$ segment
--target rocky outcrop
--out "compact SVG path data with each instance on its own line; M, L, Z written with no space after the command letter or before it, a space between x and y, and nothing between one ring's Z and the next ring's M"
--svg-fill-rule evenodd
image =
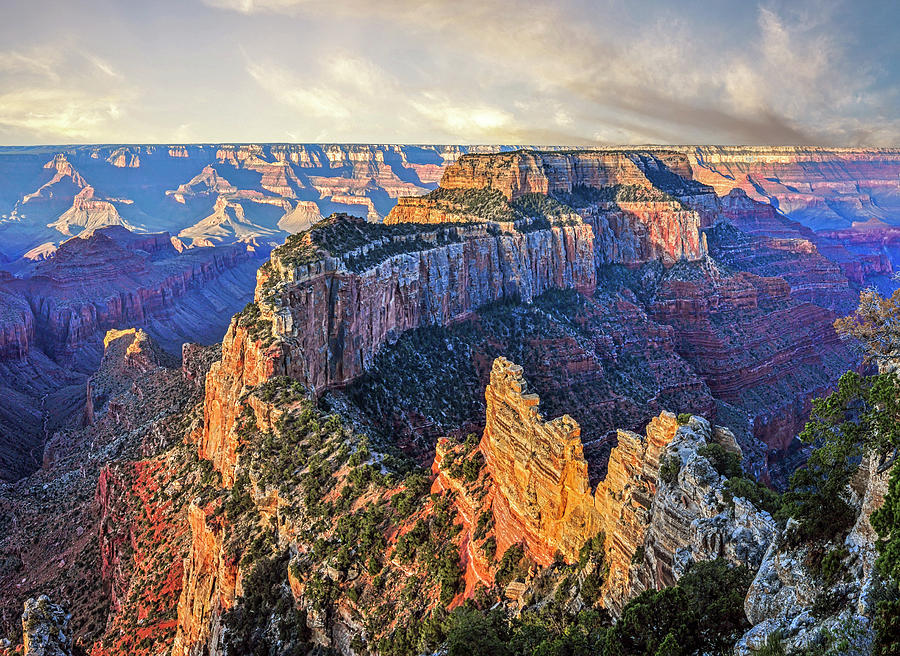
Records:
M103 337L107 330L137 326L155 338L162 348L178 354L184 342L215 342L221 340L231 315L250 301L257 263L251 252L236 246L186 251L167 234L134 234L118 226L67 241L52 258L34 264L26 277L0 275L0 371L4 380L0 388L0 476L17 478L40 466L42 446L58 426L68 423L73 414L84 415L86 376L99 365L103 351Z
M602 529L603 520L588 481L588 465L584 457L579 425L568 415L546 422L539 412L539 396L529 391L521 367L499 357L493 364L490 383L485 390L487 410L484 434L480 446L496 487L492 506L498 553L504 553L509 546L523 540L537 563L549 564L558 550L568 561L575 560L582 545Z
M723 558L756 571L772 539L776 528L770 516L744 500L727 498L724 478L713 469L702 448L713 442L740 453L733 433L721 427L712 428L704 418L693 417L688 424L680 426L674 415L665 411L648 423L645 436L622 430L610 455L605 479L591 490L578 424L568 415L546 422L539 412L539 396L529 391L520 367L503 358L496 358L485 393L487 404L485 428L480 447L492 485L488 494L498 555L520 541L535 562L548 566L559 553L568 562L576 561L585 542L598 535L604 535L604 561L609 570L600 595L606 608L616 615L638 592L673 585L693 562ZM444 474L440 461L447 446L440 447L435 466L438 476L434 490L457 489L457 504L466 526L475 523L477 504L460 485ZM489 571L476 555L467 566L472 585L488 578ZM679 472L676 478L660 479L662 457L672 460Z
M52 603L47 596L43 595L35 599L26 600L22 617L24 648L24 656L72 656L72 637L69 631L69 623L70 617L62 607Z
M635 561L643 547L651 523L651 510L659 485L660 456L675 436L678 426L675 415L664 411L647 425L645 437L629 431L618 431L617 446L611 451L606 478L598 487L595 496L598 503L602 504L605 561L609 570L602 591L603 605L617 614L637 585L632 579Z
M849 648L865 650L874 638L873 620L880 582L875 570L877 536L870 522L872 513L882 505L888 489L891 469L879 472L880 462L871 456L866 456L849 488L858 514L853 527L841 543L829 543L824 548L838 555L840 575L828 580L823 579L821 571L812 571L811 563L821 562L823 555L810 553L819 546L799 544L791 537L797 523L791 520L767 551L751 585L745 601L745 613L753 626L741 639L735 647L736 656L749 656L765 647L769 636L778 635L788 650L815 644L826 632L839 639L847 639ZM841 601L824 614L814 612L815 603L830 596Z
M619 431L617 446L611 451L606 478L592 491L578 425L569 415L545 422L539 411L539 396L529 391L520 367L500 357L494 363L486 392L487 408L485 428L480 446L493 482L492 507L498 553L502 553L512 544L524 541L530 555L541 564L550 564L558 552L569 562L576 560L584 543L601 533L605 536L604 548L610 570L606 588L610 600L620 591L630 589L629 571L635 552L643 544L653 498L657 488L660 454L675 435L677 423L673 414L664 412L648 424L645 437L629 431Z
M703 418L693 416L688 424L680 426L663 453L678 469L677 480L660 480L648 514L640 558L632 560L626 586L609 585L605 599L612 610L620 609L630 597L642 591L657 589L674 584L693 562L723 558L734 564L747 566L752 572L757 569L774 537L775 524L770 516L742 498L728 499L725 494L725 479L714 470L708 459L701 454L701 448L716 441L734 449L734 436L724 428L713 427Z
M238 590L238 564L229 559L225 551L224 542L225 533L220 518L210 515L206 510L193 503L189 506L188 515L192 537L190 552L184 563L184 576L181 595L178 604L178 625L172 649L173 656L196 656L206 653L219 653L218 644L220 637L215 631L221 627L221 614L232 606Z
M242 411L241 401L246 390L270 379L283 371L286 357L281 346L267 347L251 336L247 328L233 321L223 341L221 360L213 363L206 377L203 425L195 439L197 443L199 456L210 460L222 476L224 486L231 485L234 481L239 439L235 431L238 416Z
M31 314L23 312L22 319L2 333L16 337L17 347L10 341L3 351L14 356L20 355L34 341L22 342L31 330L46 355L63 360L71 357L80 346L104 333L108 329L128 325L147 325L154 317L170 314L191 290L205 286L243 265L250 270L254 265L251 254L236 246L219 249L179 252L168 234L136 235L121 227L96 230L86 237L69 240L49 259L36 264L30 277L0 280L0 290L6 289L11 298L27 299ZM6 312L10 315L16 310L14 306Z

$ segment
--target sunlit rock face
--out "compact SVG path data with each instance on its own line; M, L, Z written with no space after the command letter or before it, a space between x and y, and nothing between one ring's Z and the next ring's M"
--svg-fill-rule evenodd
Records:
M601 529L602 517L588 483L587 463L584 457L579 425L568 415L546 422L539 412L539 396L528 391L521 367L499 357L493 364L490 383L486 389L487 413L481 447L496 487L493 508L499 553L503 553L510 545L523 539L539 561L550 563L557 550L570 560L576 559L580 547Z
M769 202L792 219L816 230L846 228L879 222L897 225L900 206L900 188L897 183L900 172L900 150L876 148L754 147L720 146L698 146L679 149L689 158L695 179L714 187L717 193L724 196L735 188L743 189L750 198Z
M700 228L712 220L717 201L711 188L693 183L687 158L674 153L641 151L556 153L531 151L518 151L513 153L492 155L466 155L447 168L439 186L443 194L399 199L398 204L384 220L388 223L449 223L491 219L492 215L485 212L479 194L496 192L514 207L530 195L564 198L581 194L576 210L569 207L566 221L582 220L594 229L597 264L638 264L657 259L670 263L680 260L697 260L705 254ZM607 198L615 189L625 189L618 199Z
M570 562L576 560L585 542L603 532L610 571L606 586L610 600L626 596L631 588L630 569L635 552L644 542L647 529L651 522L650 510L657 488L661 453L675 436L678 425L674 415L665 411L649 422L645 435L619 430L617 445L611 452L606 478L591 490L578 424L568 414L546 422L540 413L539 397L528 389L521 367L499 357L493 364L490 383L486 389L487 409L484 434L480 445L494 484L492 509L499 552L523 539L536 561L549 565L557 552Z
M44 244L58 245L66 237L109 225L122 225L150 232L186 233L186 242L201 246L238 241L273 244L338 210L380 222L400 197L420 195L436 187L445 167L467 152L493 152L510 149L502 146L431 146L343 144L214 144L159 146L152 145L47 147L28 150L0 148L0 260L14 260Z

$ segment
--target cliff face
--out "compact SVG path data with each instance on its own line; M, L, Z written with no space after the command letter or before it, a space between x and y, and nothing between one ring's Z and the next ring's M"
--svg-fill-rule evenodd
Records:
M197 505L191 504L188 510L192 538L190 552L184 563L184 577L181 596L178 602L178 623L172 649L173 656L191 656L207 653L217 653L218 634L216 630L220 625L221 614L233 605L238 584L238 564L229 560L224 549L224 527Z
M47 226L57 230L64 235L69 236L82 232L110 226L118 226L129 227L127 222L122 219L114 205L109 201L96 197L94 187L86 186L74 197L72 206L67 210L54 222Z
M691 179L691 171L687 158L674 153L637 151L623 152L610 151L566 153L527 151L517 151L512 153L492 155L470 155L447 167L441 181L442 188L463 190L488 188L498 190L509 200L531 193L550 194L572 191L577 186L598 188L619 185L650 186L650 177L671 174Z
M770 635L779 634L786 648L800 648L817 642L826 632L838 638L849 638L851 644L870 644L874 636L873 619L877 604L877 591L880 578L874 566L877 555L877 536L870 522L872 513L882 506L889 484L891 468L879 473L879 463L866 456L850 486L857 516L854 525L842 543L826 545L835 554L839 554L841 574L836 580L823 580L820 571L814 571L811 564L822 558L822 553L814 554L815 546L797 545L791 534L796 528L796 522L790 521L766 552L748 592L744 607L752 627L735 646L736 656L748 656L762 649ZM811 611L818 600L825 599L830 595L840 601L823 615Z
M791 218L815 229L849 228L856 224L878 221L896 222L894 210L900 201L896 178L900 172L900 151L893 149L786 147L749 147L701 146L679 148L689 159L696 179L715 188L723 196L735 188L743 189L751 198L769 202Z
M649 589L657 589L674 584L692 562L723 558L737 565L745 565L753 572L759 566L774 536L775 524L770 516L742 498L725 499L725 477L718 474L701 451L704 446L714 443L722 444L727 449L735 449L734 436L724 428L712 427L704 418L692 417L688 424L680 427L672 440L665 449L665 457L672 458L678 470L677 479L661 482L653 500L643 544L643 559L632 564L630 595ZM622 603L620 598L613 603Z
M579 425L568 415L545 422L539 412L539 396L529 392L520 367L498 357L493 366L490 385L486 388L487 414L481 449L496 487L492 509L496 528L498 553L504 553L510 545L524 539L530 552L539 563L549 564L558 550L569 562L577 558L578 552L586 541L597 534L603 524L600 509L595 507L594 498L588 482L588 465L584 457Z
M470 315L474 310L495 300L516 298L528 301L549 288L568 287L590 291L596 283L590 227L578 225L521 233L490 234L483 226L441 228L437 231L399 235L390 233L357 249L323 256L308 264L297 264L295 244L274 252L270 267L261 271L257 292L258 318L236 318L226 336L221 364L214 365L208 387L201 452L215 462L227 479L236 441L232 436L237 398L243 390L276 375L287 375L317 390L346 383L365 372L379 348L397 339L405 330L428 325L446 325ZM337 217L317 229L350 234L376 228L351 217Z
M630 567L635 553L642 544L650 521L650 510L657 488L661 453L675 436L678 426L674 415L665 411L648 424L645 437L629 431L619 431L617 445L612 449L605 479L592 491L578 425L569 415L545 422L539 412L539 397L529 391L520 367L500 357L493 364L490 383L486 389L487 408L485 428L480 446L492 481L492 509L498 553L502 553L511 545L524 540L530 554L538 563L549 565L558 551L569 562L576 560L584 543L601 533L605 536L604 550L609 571L605 589L610 602L631 590Z
M500 211L513 216L528 210L521 204L533 195L563 199L573 204L565 210L564 218L577 221L579 217L592 226L595 237L597 263L638 264L657 259L672 263L681 259L696 260L706 254L699 228L709 223L718 201L710 188L693 182L687 159L674 153L637 151L629 152L591 152L563 153L518 151L513 153L485 156L466 156L447 167L438 192L419 197L401 198L386 219L386 223L420 223L433 224L487 220ZM483 196L491 192L499 193L503 200L495 199L486 207Z
M230 485L234 480L239 439L235 432L236 423L241 409L240 399L246 390L284 372L286 358L284 350L280 345L269 347L250 335L249 330L233 321L223 341L221 360L213 363L206 378L203 424L195 437L200 457L210 460L222 476L224 485Z

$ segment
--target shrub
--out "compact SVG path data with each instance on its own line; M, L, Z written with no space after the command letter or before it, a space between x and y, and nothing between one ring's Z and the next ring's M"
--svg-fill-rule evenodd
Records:
M508 548L501 559L495 578L497 585L504 588L508 583L524 576L527 572L528 567L525 561L524 547L520 544L515 544Z
M715 443L705 445L697 450L698 455L705 457L719 474L727 478L740 477L743 473L741 466L740 456L732 452L726 450L722 445Z
M839 576L844 570L843 562L849 555L848 550L842 546L837 546L828 551L822 558L817 573L819 578L826 584L830 584L838 580Z
M677 416L677 421L679 425L685 425L689 423L691 419L692 415L689 413L679 413Z
M678 476L681 470L681 458L674 454L662 456L660 463L659 478L665 483L670 486L676 485L678 480Z
M756 507L774 515L781 506L781 496L763 484L745 477L741 476L729 478L724 489L726 501L732 504L735 497L740 497L748 500Z

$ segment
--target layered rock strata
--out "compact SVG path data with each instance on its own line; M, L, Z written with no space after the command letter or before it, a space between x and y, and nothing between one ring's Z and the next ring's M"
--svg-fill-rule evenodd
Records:
M379 348L396 340L403 331L425 325L445 325L468 316L477 308L502 298L528 301L549 288L569 287L590 292L596 284L591 228L578 225L533 231L492 234L483 226L441 228L435 231L391 233L349 251L320 255L312 262L298 264L292 243L274 252L269 268L261 270L257 293L258 317L251 328L247 318L236 317L225 336L222 361L212 367L200 450L220 466L234 461L234 438L230 436L241 391L275 375L287 375L318 391L348 382L365 371ZM362 234L374 228L351 216L334 218L323 227L345 234ZM227 466L220 469L228 481Z
M640 558L631 564L629 586L610 589L606 598L609 607L614 610L622 607L627 599L645 590L659 589L674 584L693 562L723 558L734 564L747 566L752 572L758 568L775 535L775 524L770 515L742 498L727 499L725 492L725 477L717 473L702 452L703 447L713 443L720 443L734 449L734 436L725 429L711 426L705 419L694 416L687 425L680 426L663 453L666 458L671 458L678 471L677 478L669 481L661 480L653 498Z
M539 411L539 396L529 391L520 367L500 357L493 364L490 383L486 389L487 410L485 429L480 446L494 484L492 508L499 553L523 539L530 554L538 563L550 564L558 551L568 561L575 561L584 543L602 532L605 536L605 549L610 567L609 586L613 589L626 588L628 566L636 550L643 542L645 528L649 523L649 510L657 485L660 453L675 435L677 424L674 415L665 412L650 422L645 437L629 431L619 431L617 446L612 450L606 478L592 491L578 425L569 415L545 422Z
M630 152L590 152L558 153L530 151L517 151L513 153L487 156L464 156L446 169L439 192L419 197L401 198L386 219L386 223L419 223L434 224L488 220L497 212L514 217L523 212L517 203L532 195L570 200L576 207L569 207L561 218L568 221L581 219L593 227L597 263L637 264L657 259L669 262L700 259L706 252L699 229L712 219L717 202L711 188L693 182L687 158L673 153L636 151ZM485 204L484 192L496 192L511 205L506 209L498 198ZM627 191L618 200L607 199L623 187Z
M723 196L735 188L741 189L754 199L770 203L795 220L815 229L830 228L848 228L856 224L885 220L896 223L894 211L900 204L896 178L900 172L900 149L854 148L708 146L675 148L688 156L696 179L715 188L717 193Z
M511 544L524 540L530 552L538 562L549 564L558 550L571 562L585 542L597 534L603 526L601 509L595 506L595 498L588 481L588 465L584 457L579 425L568 415L546 422L539 412L539 396L529 391L520 367L503 358L497 358L491 371L491 381L485 392L487 407L485 428L480 447L496 487L492 509L496 527L498 553L504 553Z
M217 630L221 628L221 614L233 605L236 594L240 594L238 579L238 563L230 560L225 552L224 540L225 532L221 521L196 504L190 504L188 514L192 537L190 552L184 563L184 574L181 596L178 602L178 623L172 649L173 656L193 656L205 653L218 653L219 636Z

